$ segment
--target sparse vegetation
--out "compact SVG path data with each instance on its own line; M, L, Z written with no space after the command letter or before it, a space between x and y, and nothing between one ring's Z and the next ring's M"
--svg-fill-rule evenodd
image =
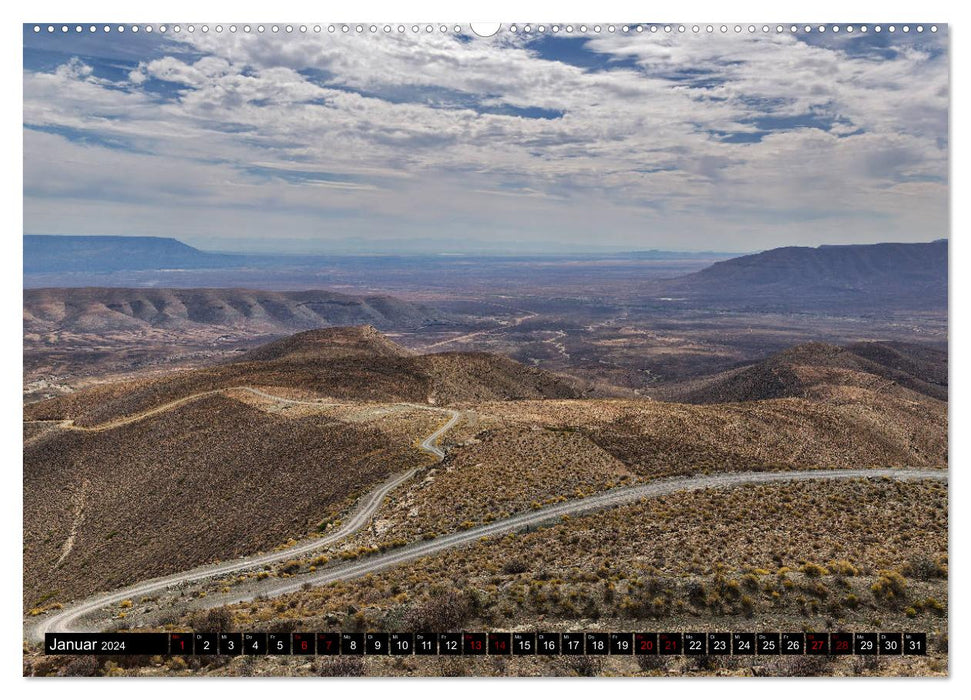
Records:
M258 397L214 394L103 433L56 432L25 446L25 608L32 617L61 606L49 592L57 581L59 601L208 561L261 551L287 551L303 536L337 528L358 494L390 474L421 465L420 476L391 495L367 528L325 550L222 579L182 594L195 600L260 581L300 575L544 506L659 477L720 471L892 466L946 467L946 403L917 388L888 389L853 373L868 366L818 363L819 348L790 353L776 380L801 389L767 400L688 406L636 399L579 399L574 384L484 355L446 354L419 359L382 339L348 337L351 348L319 362L312 335L270 345L240 362L157 381L112 385L29 409L30 415L78 416L83 425L158 405L189 390L252 381L301 397L347 379L332 395L349 397L352 405L333 409L283 408ZM765 485L673 494L476 543L373 576L232 606L158 618L166 629L405 629L518 628L540 619L549 629L659 627L685 629L715 621L726 628L753 629L772 621L781 628L900 627L921 623L946 654L947 577L947 486L941 483L864 480ZM615 660L585 659L531 667L550 674L595 675L611 673L623 662L623 673L712 673L718 660ZM463 423L445 438L450 455L439 465L415 449L439 417L397 405L362 401L379 395L399 401L465 401ZM315 661L312 671L320 675L428 672L423 660ZM87 479L83 536L53 573L72 520L55 506ZM167 672L251 672L264 660L241 659L162 666ZM512 672L538 660L484 660L482 668L433 660L435 673ZM780 660L767 674L819 675L831 672L833 661ZM121 601L112 612L118 627L135 626L145 602ZM106 660L77 672L116 675L130 670ZM152 507L120 507L151 487ZM28 660L39 674L58 668L54 662ZM887 529L884 513L894 513L894 528ZM360 349L371 352L362 370Z
M638 619L674 629L715 619L731 629L765 625L768 619L789 627L822 625L831 614L847 625L872 626L872 615L900 617L902 627L913 613L935 620L945 611L946 583L911 582L887 565L901 566L918 552L946 552L946 489L942 484L858 480L836 484L824 482L754 486L724 491L685 493L585 516L536 532L501 537L437 556L392 573L300 592L267 606L258 603L230 608L238 623L261 629L271 620L291 617L307 627L363 623L380 629L455 628L471 626L504 628L542 617L551 628L596 622L611 630L639 626ZM889 542L880 521L869 516L873 512L907 512L915 537ZM737 513L752 512L757 505L775 516L761 523L737 519ZM442 589L442 579L456 581L455 587ZM774 527L777 521L789 524L783 534ZM886 592L893 591L894 604L888 606ZM835 562L827 567L812 560ZM528 571L518 563L529 561Z
M433 414L392 414L372 424L313 413L286 418L223 396L211 396L105 433L65 432L24 448L24 540L25 546L24 607L41 592L58 588L61 601L221 559L267 550L313 531L323 514L337 521L339 513L353 507L356 497L391 475L428 462L428 456L411 447L412 431L432 430L438 417ZM68 556L55 568L73 523L73 513L61 508L64 493L73 494L85 479L90 483L85 492L84 536L76 539Z

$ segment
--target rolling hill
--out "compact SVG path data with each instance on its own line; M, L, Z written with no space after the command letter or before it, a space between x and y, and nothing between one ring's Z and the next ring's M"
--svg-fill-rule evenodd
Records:
M632 480L702 473L853 467L947 467L947 402L938 398L944 357L932 350L889 344L857 344L851 349L815 343L797 346L755 365L688 387L696 404L646 400L592 399L570 381L484 352L418 355L393 343L371 326L311 330L261 346L234 361L203 369L174 372L157 379L106 384L24 407L28 420L69 420L98 430L69 430L57 425L25 425L24 468L25 606L36 606L284 543L345 509L353 497L387 477L428 461L415 447L415 438L429 433L441 416L400 404L453 404L470 409L449 436L451 448L446 467L433 477L403 488L385 511L397 537L416 538L528 508L606 489ZM327 396L350 405L340 408L282 410L266 397L245 400L240 392L213 392L239 386L259 387L275 395Z
M441 421L441 416L399 404L579 396L568 381L500 357L475 352L419 356L391 342L371 326L312 330L270 343L234 361L202 370L173 372L160 379L107 384L24 407L28 419L66 419L97 430L67 430L57 425L25 423L25 605L34 606L43 598L64 600L90 592L275 545L303 534L354 496L390 475L428 461L414 442ZM313 394L333 397L361 416L344 420L315 408L280 413L265 396L246 402L238 392L217 393L212 390L244 385L260 387L275 395ZM384 402L380 411L365 402Z
M80 425L94 425L124 416L136 414L200 392L245 385L286 389L344 400L448 404L459 402L537 398L574 398L583 395L576 382L496 355L472 352L417 355L393 343L371 326L354 326L307 331L261 347L233 361L211 367L175 373L160 378L102 385L24 407L27 415L34 419L72 419Z
M864 389L899 395L919 394L942 401L947 401L947 351L913 344L877 342L859 342L845 348L823 343L805 343L775 354L764 360L747 366L659 390L654 396L665 400L698 404L723 403L785 398L821 398L847 392L852 388Z
M46 596L61 601L205 563L272 548L304 534L351 503L352 499L391 475L425 463L429 458L414 447L414 439L431 429L421 422L439 420L436 414L415 418L398 434L358 421L343 421L318 414L283 416L217 393L132 423L100 432L54 431L24 443L24 604L31 608Z

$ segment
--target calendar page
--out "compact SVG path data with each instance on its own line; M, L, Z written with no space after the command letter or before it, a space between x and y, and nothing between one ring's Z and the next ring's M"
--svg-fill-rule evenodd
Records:
M948 419L949 31L945 23L530 23L28 23L23 26L23 675L28 676L584 676L661 677L944 676L948 674Z

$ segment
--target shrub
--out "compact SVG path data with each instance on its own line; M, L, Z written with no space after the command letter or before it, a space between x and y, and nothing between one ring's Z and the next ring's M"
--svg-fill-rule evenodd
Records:
M472 616L476 607L476 600L466 592L449 590L445 592L433 591L431 599L424 603L411 609L406 615L406 627L417 630L444 631L461 628L466 621Z
M188 626L192 629L199 631L229 631L233 629L233 619L231 614L226 608L216 608L206 611L199 611L192 614L188 621Z
M754 614L755 602L751 596L744 594L739 601L739 606L742 613L746 617L750 617Z
M337 656L337 657L321 659L318 662L316 671L319 676L330 677L353 677L364 676L366 670L364 658L355 656Z
M103 657L78 655L69 657L62 669L63 675L74 677L91 677L103 675L102 665L101 665Z
M742 578L742 586L747 589L753 591L758 590L760 583L758 576L753 573L746 573Z
M948 572L947 566L944 562L933 559L931 557L921 556L910 561L904 568L904 573L908 576L915 579L925 581L934 579L947 578Z
M828 575L828 570L818 564L807 562L800 569L803 574L810 578L818 578L825 575Z
M507 561L502 567L502 573L510 575L519 574L527 572L529 568L528 564L524 561L518 558L514 558Z
M906 580L900 573L892 570L884 570L879 572L879 578L871 585L871 591L877 602L893 606L898 605L904 601L907 587Z
M850 577L859 575L859 570L848 561L846 560L840 560L830 564L831 570L837 575Z
M302 566L302 562L299 560L291 560L284 563L280 568L280 572L288 574L292 574L298 572Z
M572 671L574 675L584 677L592 677L599 676L603 666L603 662L600 658L593 656L572 656L568 657L567 667Z
M788 677L809 677L831 675L831 657L823 656L810 656L792 657L785 660L786 672L784 675Z
M665 668L666 666L666 660L663 656L657 655L648 655L637 655L635 659L640 670L645 671L653 671Z

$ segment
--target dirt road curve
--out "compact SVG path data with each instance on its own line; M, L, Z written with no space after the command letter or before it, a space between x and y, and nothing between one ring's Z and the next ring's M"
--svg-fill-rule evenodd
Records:
M87 432L101 432L111 430L143 420L152 416L172 410L188 403L218 394L224 394L234 391L243 391L277 403L297 405L308 405L320 407L329 407L340 406L344 404L292 399L273 395L256 388L248 386L235 386L222 389L218 389L196 393L167 403L141 413L123 417L104 423L93 426L77 426L71 419L61 420L24 420L28 424L48 424L58 428Z
M319 549L349 536L366 526L389 493L408 480L417 472L416 468L394 476L363 496L351 514L337 529L323 536L305 540L285 549L200 567L168 576L149 580L114 592L98 595L80 602L38 622L32 629L30 637L41 641L45 632L64 631L77 619L106 605L110 605L135 596L144 596L187 583L225 575L289 559ZM328 404L315 401L303 401L276 396L255 388L242 386L196 394L134 416L127 417L94 427L80 428L67 421L59 422L58 428L91 431L107 430L131 423L201 398L226 391L241 390L280 403L320 406L336 406L345 404ZM461 414L454 410L414 404L401 404L410 408L439 412L449 415L448 420L423 440L419 448L442 460L446 453L437 444L438 439L457 422Z
M339 564L314 574L286 579L266 579L241 591L198 599L191 604L192 609L210 608L251 600L259 596L272 597L294 592L307 585L318 586L359 577L476 541L480 538L498 535L553 521L565 515L573 515L631 503L643 498L652 498L677 492L768 483L861 478L888 478L896 480L947 479L947 472L942 470L902 469L846 469L778 472L749 472L672 478L624 488L523 513L467 530L416 543L393 551L344 564ZM131 597L145 595L186 580L196 580L213 574L218 567L211 567L208 575L204 567L193 572L147 582L113 593L98 595L60 611L31 627L28 637L33 641L42 641L44 632L92 631L97 629L97 624L80 622L82 617ZM235 561L227 571L251 567L260 561L255 558ZM453 425L458 415L453 415L449 422L437 431L439 435ZM290 558L295 552L289 548L280 558Z
M631 487L617 489L581 499L564 502L544 508L523 513L464 531L446 535L356 562L334 567L296 581L267 580L253 595L235 596L233 603L253 599L258 595L275 596L297 591L306 583L315 586L358 577L478 540L483 537L495 536L554 521L564 515L573 515L631 503L643 498L653 498L678 492L766 483L863 478L889 478L897 480L937 479L946 480L947 472L938 470L897 469L854 469L850 470L821 470L790 472L745 472L717 475L671 478Z

